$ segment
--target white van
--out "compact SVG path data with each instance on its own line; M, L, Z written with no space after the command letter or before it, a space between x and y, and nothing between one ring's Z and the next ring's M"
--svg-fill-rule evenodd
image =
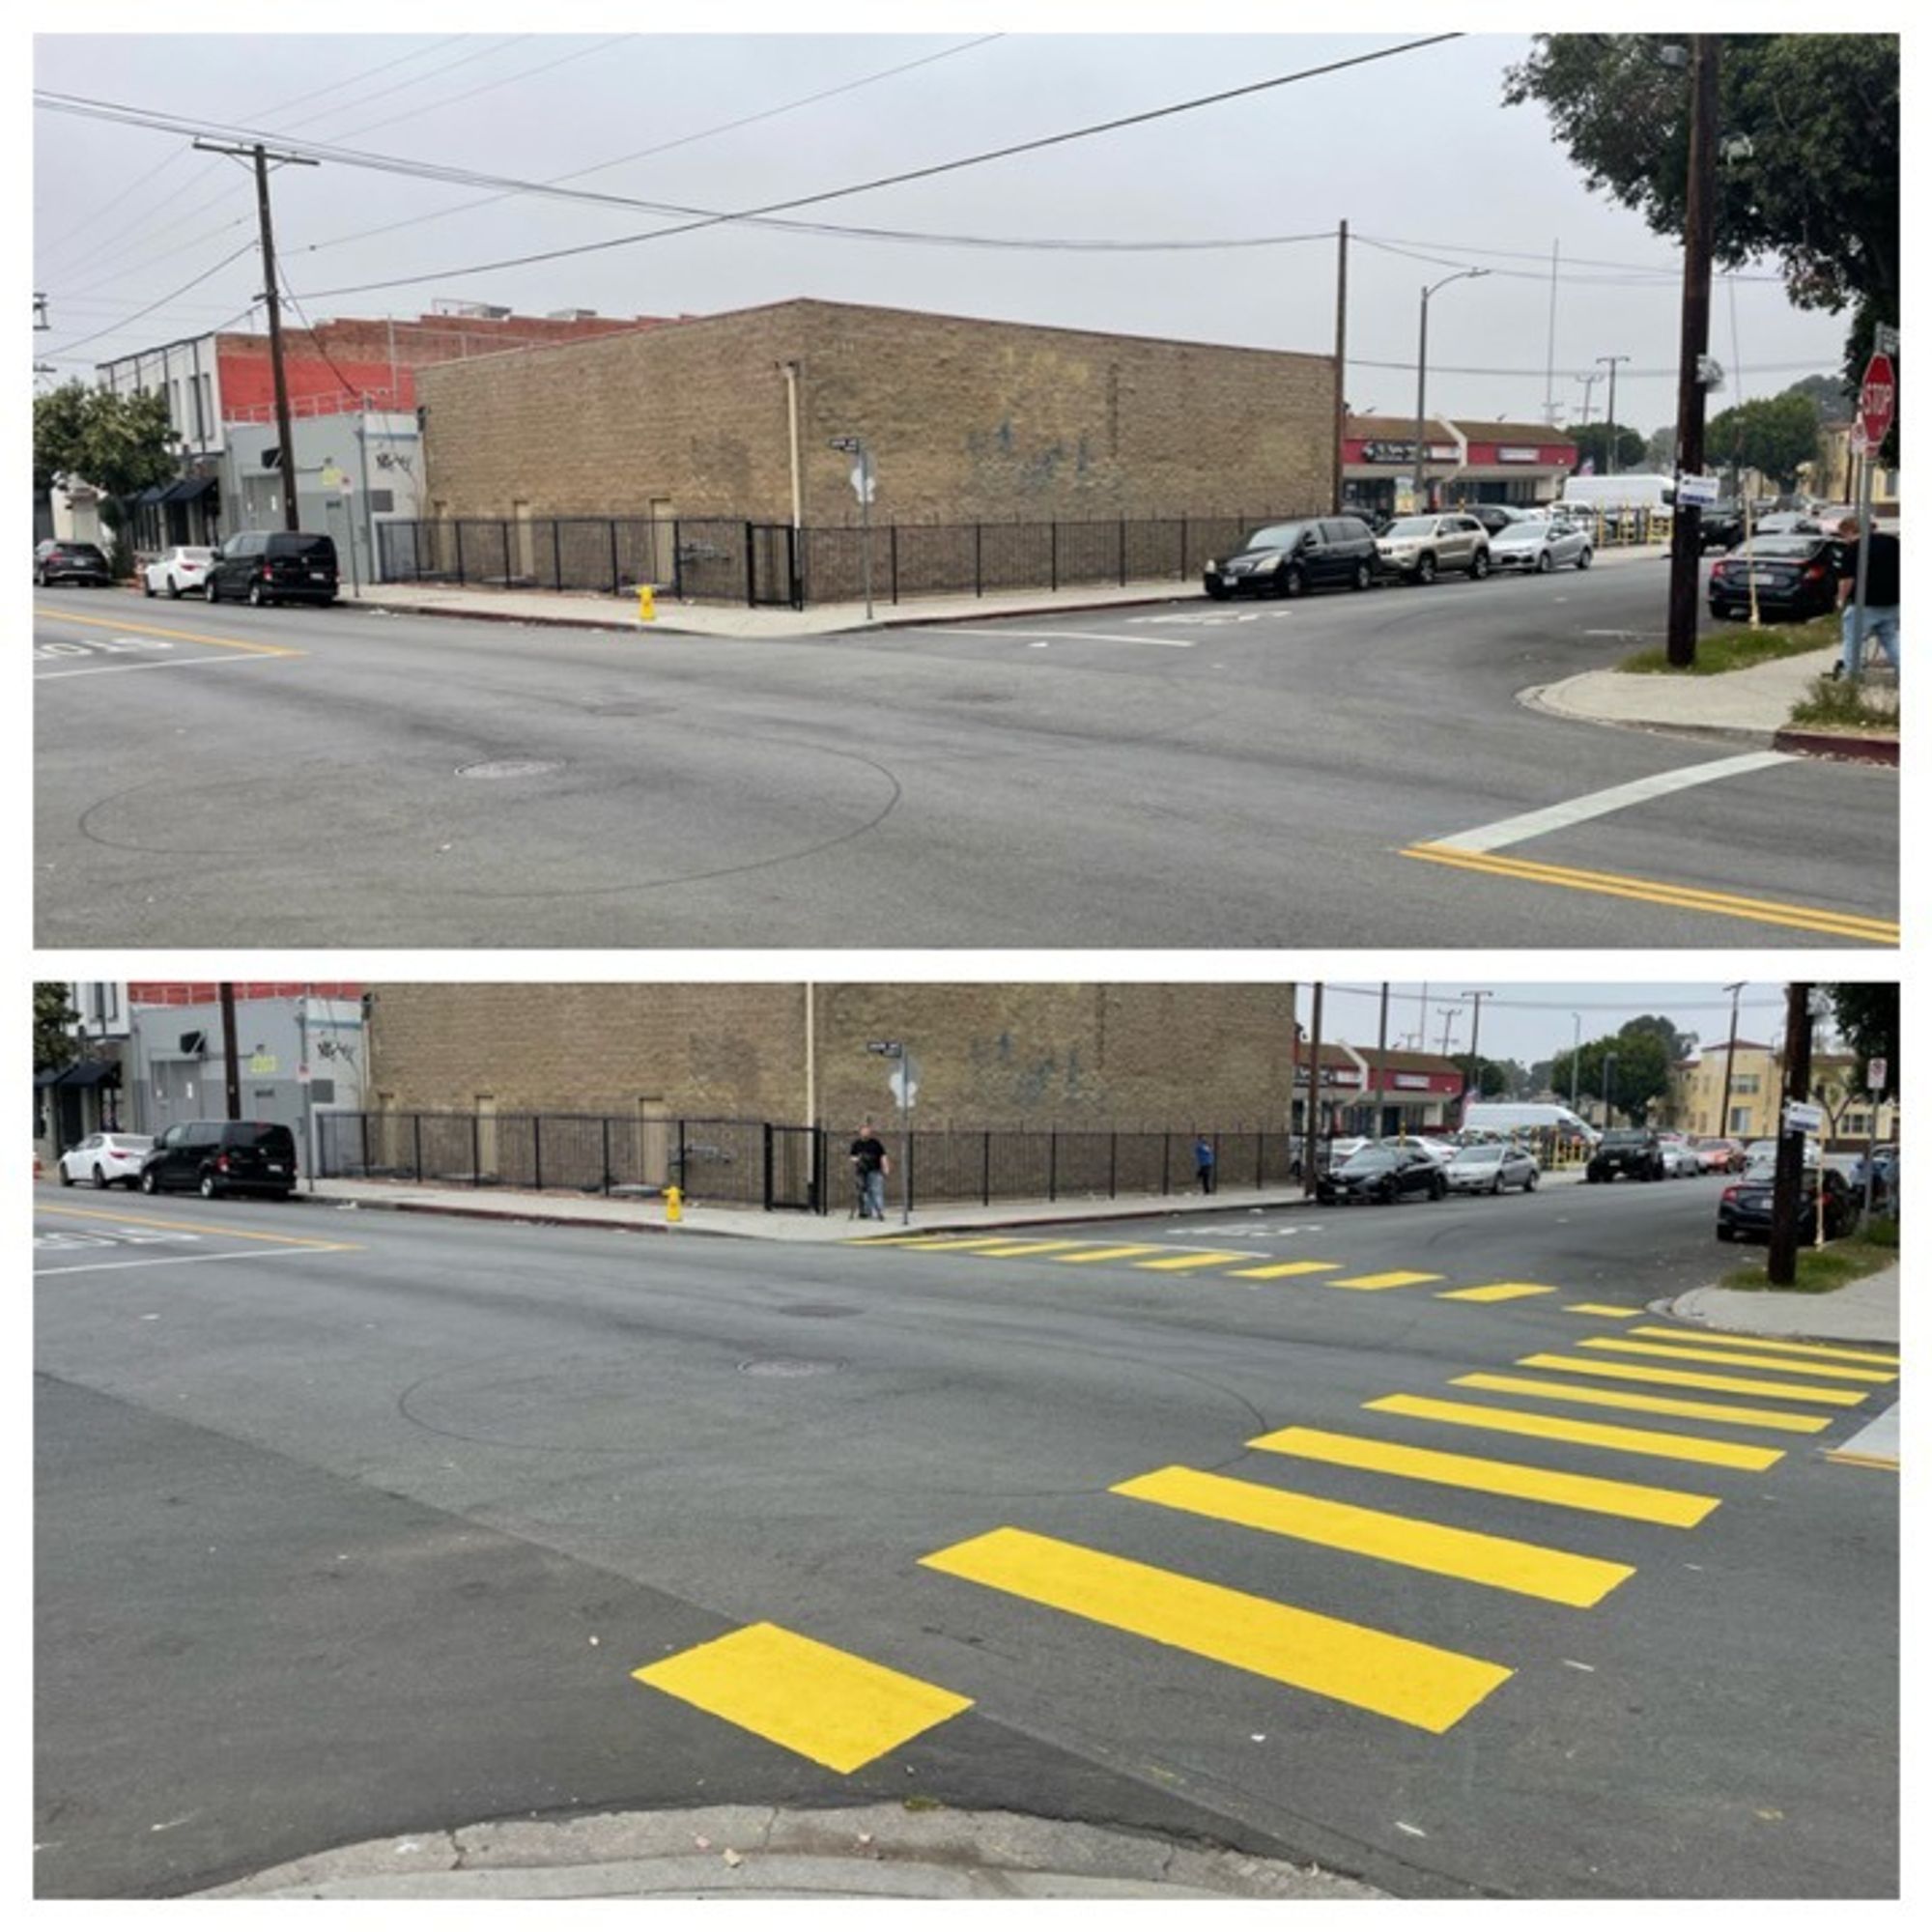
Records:
M1464 1111L1463 1124L1465 1129L1494 1131L1503 1133L1547 1130L1564 1137L1582 1139L1594 1147L1599 1133L1569 1108L1557 1104L1496 1102L1471 1102Z
M1618 475L1573 476L1566 485L1559 508L1594 515L1634 509L1662 510L1669 508L1675 500L1675 479L1668 475L1631 473Z

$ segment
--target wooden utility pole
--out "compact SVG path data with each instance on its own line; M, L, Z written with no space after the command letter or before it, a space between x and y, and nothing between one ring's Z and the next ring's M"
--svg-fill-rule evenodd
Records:
M238 1037L234 984L223 980L218 988L223 1043L225 1119L236 1121L242 1118L241 1089Z
M268 173L270 159L285 164L320 165L312 158L286 153L270 154L261 143L240 146L196 140L193 146L204 151L251 158L256 182L258 216L279 452L285 530L299 529L296 459L285 368L278 274L275 258Z
M1332 470L1332 503L1335 514L1341 514L1343 506L1346 430L1347 426L1346 375L1349 224L1344 218L1338 228L1337 298L1334 360L1335 364L1334 443Z
M1710 292L1715 213L1716 153L1720 36L1690 36L1691 96L1679 375L1676 475L1702 475L1705 462L1705 362L1709 336ZM1679 502L1673 506L1666 655L1670 666L1687 668L1695 662L1701 531L1701 510Z
M1804 1128L1791 1129L1788 1111L1792 1103L1805 1103L1809 1094L1812 1023L1809 1006L1811 987L1808 982L1795 982L1788 986L1783 1093L1784 1108L1780 1111L1772 1219L1766 1278L1775 1287L1794 1286L1803 1201Z
M1305 1153L1303 1174L1304 1199L1315 1196L1319 1170L1318 1141L1321 1112L1322 996L1322 982L1315 981L1313 987L1309 1073L1309 1094L1306 1118Z

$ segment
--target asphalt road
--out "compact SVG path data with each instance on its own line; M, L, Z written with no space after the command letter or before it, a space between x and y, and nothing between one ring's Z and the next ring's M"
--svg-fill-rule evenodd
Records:
M1819 1456L1897 1394L1883 1370L1796 1352L1770 1370L1694 1361L1643 1303L1712 1273L1715 1181L1290 1214L1212 1210L941 1246L802 1246L525 1228L304 1207L37 1195L37 1889L42 1896L173 1895L336 1844L495 1817L693 1804L933 1801L1162 1831L1321 1863L1412 1896L1885 1897L1896 1889L1897 1515L1893 1479ZM791 1722L825 1755L821 1657L801 1636L972 1703L832 1769L774 1738ZM1247 1446L1289 1428L1352 1438L1373 1463L1419 1448L1619 1485L1531 1499L1316 1453L1316 1437ZM766 1623L793 1649L763 1672L730 1646L708 1701L632 1678ZM1590 1405L1579 1393L1725 1404L1756 1420ZM1669 1433L1673 1450L1576 1439L1577 1421ZM1660 1371L1745 1378L1778 1392L1717 1394L1644 1378ZM1313 1517L1270 1532L1227 1512L1282 1496ZM1469 1374L1542 1379L1560 1392L1529 1395L1459 1382ZM1555 1438L1503 1431L1496 1411L1561 1418ZM1252 1649L1266 1630L1300 1662L1285 1681ZM1158 1471L1196 1499L1112 1492ZM1482 1406L1487 1421L1416 1411L1415 1400ZM1319 1651L1332 1678L1295 1678Z
M1896 918L1896 774L1800 759L1733 771L1736 743L1575 724L1525 710L1515 694L1614 660L1662 629L1663 566L1634 556L1543 579L1457 582L1235 608L1192 596L1156 609L757 642L530 628L334 609L256 611L69 590L37 595L37 938L45 946L1095 947L1668 947L1861 942L1842 917ZM1414 848L1553 808L1576 808L1509 834L1478 871L1413 857ZM1590 795L1706 765L1695 784L1597 810Z

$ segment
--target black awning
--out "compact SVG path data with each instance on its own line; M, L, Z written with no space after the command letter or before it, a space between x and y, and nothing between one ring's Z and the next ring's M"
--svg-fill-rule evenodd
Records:
M52 1068L43 1068L36 1071L34 1084L37 1090L46 1088L58 1083L64 1069Z
M42 1089L56 1086L81 1089L121 1085L121 1068L116 1063L104 1061L74 1062L63 1069L40 1069L35 1076L36 1089Z
M211 475L184 479L168 486L159 500L165 503L183 503L197 500L216 487L216 479Z
M168 486L150 485L143 489L133 499L135 505L144 505L162 501Z

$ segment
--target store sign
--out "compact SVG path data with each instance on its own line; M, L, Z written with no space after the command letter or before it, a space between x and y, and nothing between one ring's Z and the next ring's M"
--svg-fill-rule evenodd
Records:
M1351 1066L1338 1066L1330 1065L1322 1068L1321 1085L1325 1088L1360 1088L1366 1083L1359 1068ZM1308 1085L1310 1068L1297 1065L1294 1076L1296 1085L1304 1087Z
M1405 1073L1399 1072L1390 1076L1390 1084L1396 1089L1428 1091L1433 1083L1430 1075L1419 1073Z
M1494 460L1499 463L1536 464L1542 462L1542 451L1539 447L1501 445L1495 449Z
M1360 461L1371 464L1407 465L1414 462L1415 445L1412 440L1404 441L1370 440L1363 443ZM1457 461L1458 451L1454 444L1435 443L1427 445L1426 461Z

